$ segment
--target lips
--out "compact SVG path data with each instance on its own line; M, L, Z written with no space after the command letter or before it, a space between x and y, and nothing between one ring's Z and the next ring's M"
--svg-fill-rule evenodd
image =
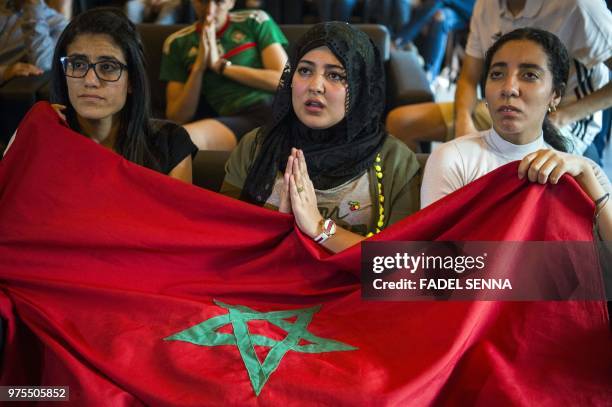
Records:
M321 112L325 107L325 104L319 100L315 99L308 99L304 104L307 111L315 113Z
M86 94L84 95L79 95L79 99L81 103L97 105L104 101L105 100L102 96Z
M104 98L100 96L92 94L83 94L78 96L78 98L81 100L95 102L104 100Z
M518 113L522 112L521 110L514 106L510 105L504 105L499 108L498 109L497 111L501 113L509 113L514 112Z

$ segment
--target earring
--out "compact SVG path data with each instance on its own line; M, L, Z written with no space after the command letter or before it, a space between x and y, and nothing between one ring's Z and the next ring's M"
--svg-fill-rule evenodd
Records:
M548 106L548 111L549 113L553 113L556 112L556 105L552 103Z

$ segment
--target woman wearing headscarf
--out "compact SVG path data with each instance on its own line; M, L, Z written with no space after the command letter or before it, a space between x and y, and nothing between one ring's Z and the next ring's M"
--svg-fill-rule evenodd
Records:
M420 168L415 156L406 146L385 132L383 121L385 90L384 71L379 51L366 34L345 23L328 22L314 25L295 45L290 60L283 73L273 105L273 116L268 125L246 135L232 154L227 164L222 193L250 202L293 213L300 230L331 251L337 252L353 245L418 210Z

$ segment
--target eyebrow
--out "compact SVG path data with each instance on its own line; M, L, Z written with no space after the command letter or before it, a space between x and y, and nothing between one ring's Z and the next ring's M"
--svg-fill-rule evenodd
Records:
M105 60L113 60L118 62L122 62L116 57L114 56L104 55L100 55L102 56L98 56L97 59L98 61ZM89 58L87 55L81 54L70 54L69 57L77 57L86 59L90 59Z
M325 64L325 68L327 69L332 68L341 69L339 70L345 71L345 69L343 66L334 64ZM298 62L300 63L305 63L309 65L313 66L317 65L313 62L308 60L306 60L303 59Z
M529 63L521 63L520 65L519 63L519 68L526 69L535 69L543 72L546 70L545 69L537 64ZM504 68L508 66L508 64L504 62L498 62L491 65L491 68L498 67L500 67Z

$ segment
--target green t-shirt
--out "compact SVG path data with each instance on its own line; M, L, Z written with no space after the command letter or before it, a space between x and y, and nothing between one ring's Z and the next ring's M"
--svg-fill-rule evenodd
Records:
M278 43L286 47L288 42L281 30L271 18L264 12L260 10L243 10L229 13L227 24L217 31L217 42L221 56L229 60L235 65L245 66L253 68L263 68L261 52L271 44ZM267 100L272 97L272 93L247 86L215 73L210 70L206 70L203 77L202 94L210 106L223 116L236 114L240 111L261 101ZM188 80L189 74L197 56L200 38L200 30L198 25L194 24L174 33L167 38L164 44L159 78L163 81L175 81L184 83Z

